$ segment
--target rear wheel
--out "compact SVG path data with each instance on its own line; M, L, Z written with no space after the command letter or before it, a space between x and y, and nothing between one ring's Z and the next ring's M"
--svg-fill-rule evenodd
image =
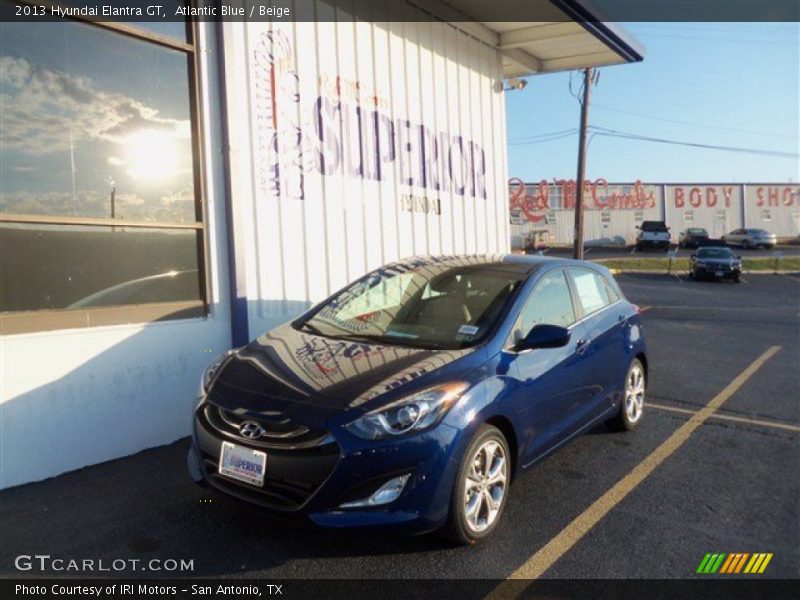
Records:
M452 496L447 526L445 532L450 540L462 545L474 543L490 534L496 527L505 508L510 480L510 455L508 445L505 438L500 430L485 423L477 431L464 454L459 470Z
M606 423L613 429L619 431L631 431L637 426L641 419L643 413L646 382L645 368L639 359L634 359L629 368L625 380L622 402L618 413Z

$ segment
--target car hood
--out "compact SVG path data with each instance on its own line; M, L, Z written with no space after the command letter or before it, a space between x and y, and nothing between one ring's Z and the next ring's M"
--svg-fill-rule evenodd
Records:
M454 378L466 366L453 363L476 353L475 349L439 351L333 339L300 332L287 324L271 331L236 352L220 372L209 393L209 401L225 409L254 414L276 411L286 415L290 412L307 412L310 405L328 414L363 407L383 394L416 382L423 386L424 378L433 371L452 370Z
M735 259L729 258L697 258L696 260L705 264L713 266L715 265L724 266L729 266L739 261Z

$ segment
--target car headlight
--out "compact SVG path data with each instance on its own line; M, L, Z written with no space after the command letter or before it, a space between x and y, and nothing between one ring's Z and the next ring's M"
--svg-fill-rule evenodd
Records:
M238 351L238 348L229 350L219 356L207 366L203 372L200 383L200 387L198 393L198 397L202 398L207 393L216 377L221 367L227 362L230 357Z
M433 387L414 394L363 415L345 426L348 431L361 438L371 440L386 438L424 430L436 425L469 387L468 383L459 381Z

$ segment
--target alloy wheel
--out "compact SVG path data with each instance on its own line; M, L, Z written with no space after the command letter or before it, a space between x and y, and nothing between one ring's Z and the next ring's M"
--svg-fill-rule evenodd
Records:
M632 367L627 378L625 392L625 409L627 420L632 424L636 423L641 417L643 410L643 406L645 390L645 378L642 365L637 362Z
M466 521L470 529L477 533L483 531L493 524L499 513L505 498L508 478L508 461L503 446L495 440L490 439L481 445L472 457L470 467L465 480L465 490L464 497Z

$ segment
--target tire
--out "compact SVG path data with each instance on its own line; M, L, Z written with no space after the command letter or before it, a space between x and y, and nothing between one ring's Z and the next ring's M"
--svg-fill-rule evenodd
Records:
M640 424L643 413L646 385L646 376L644 367L639 359L634 358L626 374L623 390L623 398L618 413L606 423L614 431L632 431ZM639 377L635 378L638 372Z
M491 534L497 526L502 516L508 499L511 470L511 458L507 441L500 430L488 424L480 426L463 455L452 493L448 522L443 532L449 540L460 545L471 545ZM494 477L488 475L485 463L487 452L492 452L491 467L498 472ZM478 502L473 513L468 515L468 504L473 506L473 502ZM504 460L501 467L498 462L498 450L503 453L499 456ZM472 488L471 496L467 496L468 479ZM491 504L496 502L499 494L499 504ZM493 480L494 484L488 483Z

